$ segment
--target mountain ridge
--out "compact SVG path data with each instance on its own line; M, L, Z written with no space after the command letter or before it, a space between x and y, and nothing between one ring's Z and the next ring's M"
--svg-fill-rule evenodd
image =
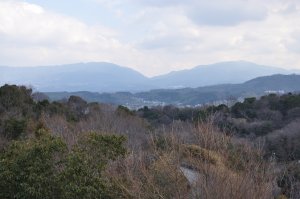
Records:
M11 67L0 68L0 79L1 83L7 83L27 84L27 83L31 84L39 90L44 91L76 91L80 90L97 91L117 91L118 89L125 90L139 90L139 86L146 88L153 88L153 87L145 76L138 72L129 68L105 62L90 62L88 63L70 64L66 65L35 67ZM4 78L7 82L3 82Z
M0 67L0 84L10 83L8 84L31 85L37 90L46 92L63 91L75 92L76 91L107 92L129 91L134 92L147 91L155 89L182 88L188 87L195 88L203 86L222 84L230 84L242 83L256 77L277 74L287 74L294 73L295 71L260 65L254 63L243 61L232 61L230 62L222 62L209 65L200 65L191 69L171 72L167 74L149 78L138 72L130 68L106 62L94 62L60 65L55 66L29 67Z
M168 88L177 83L179 88L181 84L185 84L181 87L194 87L214 85L218 84L233 83L242 83L248 80L252 79L256 77L264 76L276 74L288 74L296 72L292 70L288 70L277 67L261 65L250 62L244 61L229 61L227 62L221 62L208 65L200 65L193 68L179 71L173 71L167 74L154 77L151 79L158 81L158 84L163 85ZM235 74L241 74L238 76ZM212 77L214 74L214 80ZM201 74L201 76L198 75Z

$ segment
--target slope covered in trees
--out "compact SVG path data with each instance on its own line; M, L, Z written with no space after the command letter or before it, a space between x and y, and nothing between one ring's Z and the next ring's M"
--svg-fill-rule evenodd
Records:
M250 98L231 107L223 105L198 108L179 108L171 106L149 108L145 107L136 111L132 111L125 107L94 103L88 103L79 97L71 96L68 100L59 102L49 102L40 96L41 101L33 100L31 90L24 87L6 85L0 88L0 198L7 198L203 198L299 198L300 169L299 164L299 124L300 95L290 94L281 96L271 95L258 99Z
M95 101L105 103L118 104L129 106L133 108L144 106L152 106L166 104L170 104L182 106L191 106L212 103L230 102L234 99L257 96L262 96L271 93L277 93L300 92L300 75L273 75L271 76L267 76L256 78L241 84L228 84L209 86L194 88L170 89L160 89L144 92L132 93L128 92L106 93L78 92L52 92L44 93L52 100L60 100L66 98L68 98L73 95L79 96L88 101L91 102Z

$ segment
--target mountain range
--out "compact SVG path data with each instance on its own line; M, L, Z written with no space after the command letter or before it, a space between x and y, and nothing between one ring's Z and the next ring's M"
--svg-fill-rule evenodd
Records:
M107 92L128 91L132 92L147 91L154 89L161 89L182 88L189 87L194 88L212 85L223 84L232 84L241 83L257 77L278 74L286 74L299 73L299 71L292 71L274 67L259 65L254 63L242 61L233 61L231 62L224 62L208 65L201 65L188 70L175 71L167 74L149 78L134 70L114 64L103 62L97 62L83 63L55 66L25 67L0 67L0 84L2 85L6 83L10 84L29 85L39 91L48 92L73 92L78 91L103 92Z

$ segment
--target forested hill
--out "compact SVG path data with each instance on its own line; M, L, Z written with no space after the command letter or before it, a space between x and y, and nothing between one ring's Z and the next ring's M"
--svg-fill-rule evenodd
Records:
M270 92L281 93L296 92L300 91L300 75L294 75L277 75L261 77L248 81L242 84L228 84L212 86L204 87L194 88L174 89L176 90L169 89L153 90L153 91L138 93L134 95L148 101L160 101L169 104L195 105L218 101L229 100L233 97L236 99L240 97L254 97L263 95Z
M190 108L179 108L174 106L146 107L133 111L123 106L113 106L105 104L89 103L77 96L72 96L64 101L58 102L40 101L34 100L32 91L25 87L5 85L0 90L0 198L55 198L62 199L85 198L167 198L196 198L201 195L205 198L243 198L247 199L258 198L300 198L300 192L300 122L300 95L291 93L283 95L270 94L259 98L248 98L229 107L225 105Z
M247 97L260 96L269 93L281 93L296 92L300 91L300 75L275 75L255 78L242 84L227 84L203 87L195 88L171 89L159 89L146 92L131 93L129 92L107 93L76 92L60 92L44 93L52 100L60 100L64 98L67 98L72 95L77 95L90 102L99 102L126 105L132 107L139 107L145 105L149 105L149 106L166 104L183 105L193 105L209 103Z

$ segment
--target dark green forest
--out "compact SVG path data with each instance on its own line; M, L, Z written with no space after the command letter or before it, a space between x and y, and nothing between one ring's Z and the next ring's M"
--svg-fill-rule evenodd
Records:
M137 110L131 110L126 107L97 103L89 103L76 96L71 96L66 100L49 102L41 93L35 93L23 86L5 85L0 88L0 198L8 199L39 198L184 198L243 198L247 199L258 198L300 198L300 95L296 93L281 95L272 94L258 98L248 98L229 107L225 105L190 108L180 108L173 106L144 107Z

